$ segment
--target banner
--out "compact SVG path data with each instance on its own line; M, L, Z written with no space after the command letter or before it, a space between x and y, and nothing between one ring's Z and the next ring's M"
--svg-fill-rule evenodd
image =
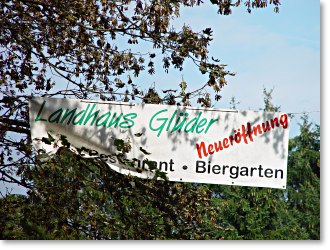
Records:
M156 173L164 172L170 181L220 184L277 188L286 189L289 127L289 118L287 114L278 112L243 111L146 104L135 104L86 100L47 98L36 97L30 100L30 116L31 134L34 146L38 152L54 153L58 148L59 142L58 138L63 138L78 150L83 157L95 157L101 159L117 172L124 174L129 174L143 178L154 178ZM57 141L48 141L44 138L57 138ZM126 150L120 150L125 145L129 145Z

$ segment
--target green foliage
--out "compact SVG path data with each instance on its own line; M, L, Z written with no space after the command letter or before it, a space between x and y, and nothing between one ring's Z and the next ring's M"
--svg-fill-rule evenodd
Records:
M269 92L265 87L263 91L264 97L264 111L275 112L279 112L280 110L280 106L275 106L272 101L272 94L274 90L274 89L269 90Z
M1 211L10 211L3 219L3 224L7 226L0 235L2 239L58 239L194 239L208 236L212 238L207 232L209 228L217 228L206 217L213 218L216 208L210 206L209 194L206 187L152 180L143 180L135 177L122 175L115 172L102 162L84 159L64 147L59 150L56 156L46 163L25 169L23 174L26 179L34 183L34 192L29 192L28 196L23 198L17 209L9 196L3 199L1 205ZM8 230L11 224L16 225L14 230Z
M54 157L42 153L36 158L32 149L28 119L28 99L34 96L53 96L128 102L139 100L144 103L190 106L194 97L200 106L211 107L213 96L216 101L221 99L220 92L227 83L226 77L233 75L220 60L209 56L208 47L213 38L211 27L195 32L187 24L178 30L172 29L172 19L179 17L181 7L198 7L203 1L101 1L87 0L55 1L0 1L0 93L0 185L4 182L19 184L27 190L27 196L3 194L0 200L0 239L228 239L320 239L320 128L309 123L306 115L302 119L301 134L290 140L288 168L288 184L286 190L208 185L168 182L160 171L155 173L165 181L145 180L118 174L101 161L94 159L85 159L69 150L70 143L64 135L60 139L63 146ZM167 89L162 85L162 93L158 93L155 86L146 89L135 79L144 71L151 75L155 74L156 59L167 73L171 69L182 70L185 60L192 60L201 74L206 74L209 78L193 91L182 77L177 89ZM234 8L243 4L249 13L254 8L263 8L270 4L278 11L279 1L250 0L240 1L210 0L220 14L229 15ZM130 151L130 143L114 137L114 144L119 152L117 156L129 165L130 161L124 158L124 153ZM279 107L272 105L271 91L264 90L266 111L278 111ZM139 52L139 43L151 44L152 49L146 53ZM67 84L64 88L55 84L54 74ZM119 42L124 47L117 47L119 37L127 40L126 44ZM55 139L50 135L42 142L49 144ZM238 103L233 97L231 104L234 109ZM141 152L148 155L147 151L141 146Z
M306 115L301 118L303 122L300 128L300 134L289 141L288 178L287 190L280 190L265 188L230 186L211 185L210 189L212 196L212 205L219 208L219 212L216 217L217 224L224 227L220 235L224 239L245 239L254 240L266 239L270 240L320 239L320 160L320 140L319 125L312 129L312 124L308 123L308 118ZM279 111L279 107L275 106L272 101L272 94L273 90L268 91L264 88L264 95L265 111ZM235 103L234 97L231 103Z
M64 147L50 160L41 164L24 168L21 175L27 181L34 184L27 197L10 195L0 200L1 222L0 239L227 239L274 239L288 240L299 239L320 239L320 191L319 168L319 125L312 129L307 117L303 115L300 135L290 140L287 190L281 190L265 188L177 183L165 181L145 180L116 173L103 163L92 159L85 160Z
M212 200L213 206L220 206L220 212L217 216L217 223L227 227L223 235L225 239L283 239L287 240L302 239L320 239L320 127L316 125L313 129L311 122L309 124L307 115L303 115L300 127L300 134L289 140L288 174L287 179L288 181L286 190L277 190L265 188L245 187L230 187L214 185L210 187L213 196ZM264 93L265 111L279 111L279 107L276 107L272 102L272 92L265 89Z
M313 128L311 123L309 123L307 115L302 115L302 124L300 124L300 134L291 140L289 145L288 174L291 178L288 179L289 188L288 189L288 199L289 207L295 212L295 216L299 222L300 227L307 231L312 239L320 239L320 126L314 126Z

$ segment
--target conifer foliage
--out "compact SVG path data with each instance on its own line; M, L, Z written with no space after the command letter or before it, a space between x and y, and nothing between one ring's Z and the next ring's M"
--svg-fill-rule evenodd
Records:
M205 2L197 0L163 1L155 0L149 1L75 0L63 1L24 0L20 1L0 1L0 186L10 182L19 185L27 191L26 195L0 193L0 239L320 239L320 132L319 127L309 123L307 115L302 118L300 135L290 141L288 185L285 191L262 188L233 187L149 180L117 174L101 161L81 158L63 146L54 157L36 157L31 145L28 111L28 100L34 96L75 98L177 105L191 105L192 100L202 107L210 107L213 99L219 102L221 89L228 83L226 77L236 75L226 69L226 65L209 55L208 47L212 39L212 29L208 27L200 31L194 31L187 23L179 30L172 28L172 20L178 17L182 7L198 8ZM186 60L192 61L200 73L207 75L207 81L194 90L182 79L177 89L169 89L165 86L160 86L163 91L159 94L154 87L141 86L138 80L141 73L155 74L155 64L161 64L164 71L182 70ZM234 9L241 6L249 12L256 8L272 7L278 13L280 0L248 0L242 1L210 0L220 15L230 15ZM274 108L269 101L271 94L265 92L267 110ZM147 53L140 51L142 43L151 46Z

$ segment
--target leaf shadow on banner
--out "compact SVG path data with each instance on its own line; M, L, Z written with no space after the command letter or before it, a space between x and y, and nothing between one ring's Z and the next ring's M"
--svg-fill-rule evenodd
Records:
M185 159L191 162L198 159L196 149L196 144L202 141L212 144L234 135L239 128L249 122L253 126L267 122L280 113L267 112L259 113L252 111L218 110L178 106L171 106L148 104L113 103L90 100L58 99L52 98L46 100L51 103L50 108L52 113L56 110L63 109L63 114L67 110L75 110L77 117L76 125L69 124L71 120L66 120L61 123L45 123L41 124L48 131L52 131L58 135L65 135L70 143L79 150L86 148L93 152L89 156L104 160L114 170L121 173L131 173L141 178L143 174L153 177L153 173L146 168L141 167L145 160L155 162L164 161L154 153L166 148L173 157ZM214 130L211 137L205 133L194 133L194 129L188 132L177 130L173 132L169 125L163 134L151 133L149 121L152 114L164 107L171 112L166 113L164 121L169 122L170 115L173 114L172 120L177 121L186 115L187 119L185 124L197 117L206 117L210 120L214 118L214 125L210 130ZM285 131L275 127L271 133L264 133L255 136L256 140L259 136L267 144L271 143L275 154L284 159L287 154L287 145L284 141ZM130 129L123 117L128 114L135 114L137 107L141 110ZM239 156L239 150L235 144L228 151L233 154L233 160ZM129 150L118 151L116 144L119 140L122 145L130 144ZM205 160L211 162L215 158L215 154L209 154ZM186 152L182 151L182 147L190 149ZM221 133L216 130L223 126ZM249 147L242 142L240 146ZM217 152L217 159L219 159L219 154L224 152ZM118 158L115 162L111 161L114 157ZM91 116L92 118L85 120L86 116ZM112 118L114 125L109 125ZM39 107L43 101L39 99ZM138 120L140 114L143 118ZM125 161L120 161L119 156ZM260 155L264 152L256 152ZM94 113L97 118L93 119Z

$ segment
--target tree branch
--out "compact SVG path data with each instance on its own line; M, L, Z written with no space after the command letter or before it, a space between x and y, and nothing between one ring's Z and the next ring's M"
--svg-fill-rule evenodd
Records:
M28 122L18 120L14 120L4 117L0 117L0 126L1 130L14 132L19 133L24 133L28 135L30 134L30 126ZM4 127L5 129L5 130L3 129Z

